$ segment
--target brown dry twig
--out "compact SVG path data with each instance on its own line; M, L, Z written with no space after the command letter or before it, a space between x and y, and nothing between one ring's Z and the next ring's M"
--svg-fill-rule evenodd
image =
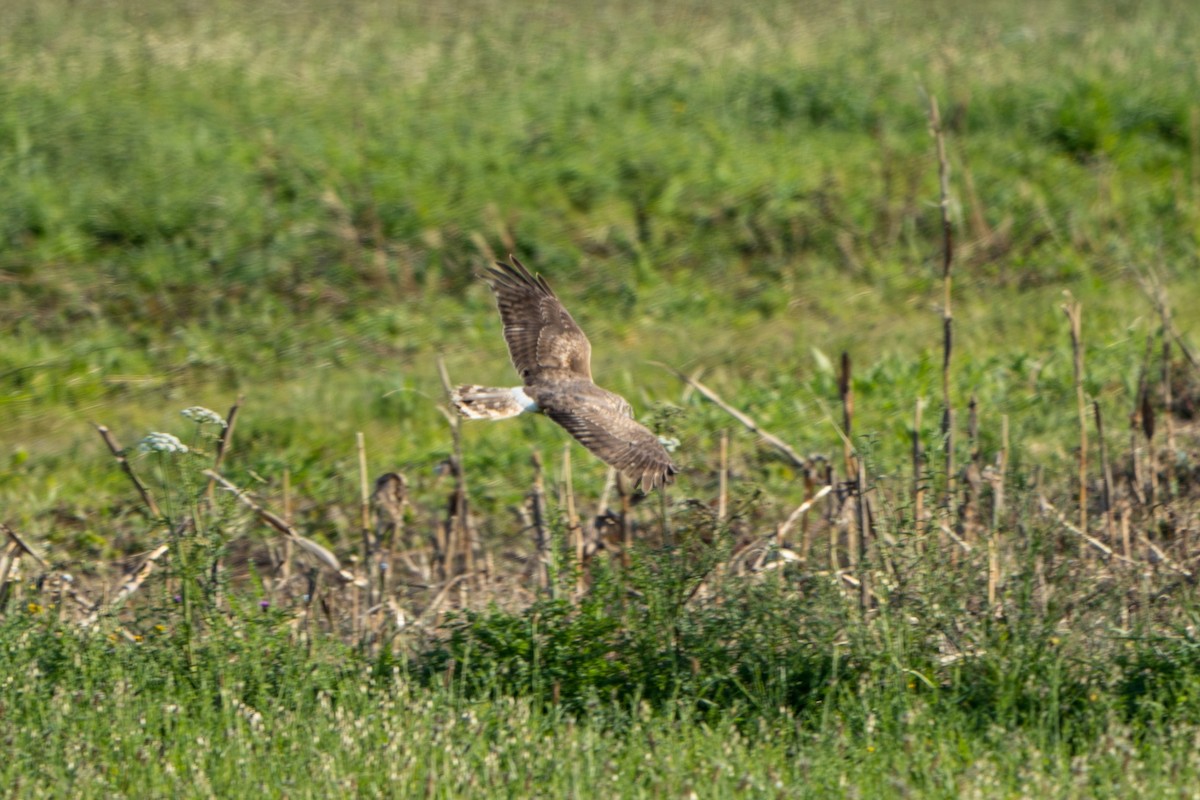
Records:
M750 417L730 405L712 390L694 378L686 375L660 362L651 362L675 375L679 379L699 392L705 397L733 417L749 430L758 435L770 445L787 457L794 467L804 467L807 461L779 438L765 431Z
M230 409L225 420L225 425L218 441L212 469L218 472L229 449L239 412L244 399L244 395L239 395ZM211 501L214 487L214 483L211 479L205 489L205 496Z
M31 548L15 530L5 523L0 522L0 528L15 544L19 548L34 559L44 569L49 569L49 565L35 550Z
M353 583L360 587L365 585L365 580L342 568L340 562L332 552L315 542L301 535L290 525L277 515L257 503L243 490L213 470L204 470L202 474L210 478L235 495L237 499L249 508L269 525L285 535L302 549L309 553L326 566L345 583Z
M151 514L157 519L162 519L164 515L146 487L137 476L125 456L124 451L106 426L95 424L97 431L118 463L134 485Z
M150 552L137 568L126 574L125 580L104 609L94 608L91 613L80 622L81 627L90 628L97 622L102 615L110 615L120 609L132 594L138 590L151 573L158 559L168 552L169 547L168 543L163 543ZM189 523L181 523L180 528L186 527Z

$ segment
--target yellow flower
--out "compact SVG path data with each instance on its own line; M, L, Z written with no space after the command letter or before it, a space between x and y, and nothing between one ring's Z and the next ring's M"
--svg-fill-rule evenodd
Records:
M35 602L30 602L27 607L30 614L39 614L43 610L42 606Z
M154 628L157 632L162 633L166 631L166 627L163 625L159 624L154 626Z

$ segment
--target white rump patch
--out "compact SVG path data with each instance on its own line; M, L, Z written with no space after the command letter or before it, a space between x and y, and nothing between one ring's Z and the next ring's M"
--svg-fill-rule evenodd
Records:
M521 413L535 413L540 410L535 401L526 393L522 387L514 387L509 390L514 400L522 409Z

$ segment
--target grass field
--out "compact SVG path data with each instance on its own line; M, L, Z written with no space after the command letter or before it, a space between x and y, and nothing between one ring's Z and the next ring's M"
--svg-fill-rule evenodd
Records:
M1200 277L1200 15L1184 0L1133 3L921 2L498 3L83 3L15 1L0 37L0 521L6 526L0 561L0 775L14 796L697 796L1170 797L1200 795L1200 502ZM544 418L451 427L438 362L454 382L503 383L514 379L481 266L511 252L547 277L592 339L596 380L631 399L640 418L680 440L678 484L642 503L609 491L605 469ZM179 415L193 405L226 411L238 407L219 472L283 520L276 528L206 476L225 428ZM390 528L382 504L363 512L363 487L390 470L405 476L406 496ZM941 109L953 261L947 290L937 148L930 129L930 97ZM691 376L802 456L790 457L675 375ZM188 453L143 452L136 446L151 430L179 436ZM150 498L142 498L94 426L105 425ZM546 549L538 553L532 486L544 486ZM617 547L605 522L630 531L633 546ZM944 368L945 291L954 345ZM1077 348L1067 313L1080 303ZM835 489L794 515L829 480Z

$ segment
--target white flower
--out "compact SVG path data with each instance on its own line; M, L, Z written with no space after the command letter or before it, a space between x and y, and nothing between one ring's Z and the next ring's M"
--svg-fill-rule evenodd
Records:
M223 428L227 425L226 421L216 412L210 409L200 406L193 406L180 411L183 416L200 424L211 424L218 425Z
M159 432L151 432L138 443L138 450L145 453L153 452L170 453L187 453L189 448L172 434Z

